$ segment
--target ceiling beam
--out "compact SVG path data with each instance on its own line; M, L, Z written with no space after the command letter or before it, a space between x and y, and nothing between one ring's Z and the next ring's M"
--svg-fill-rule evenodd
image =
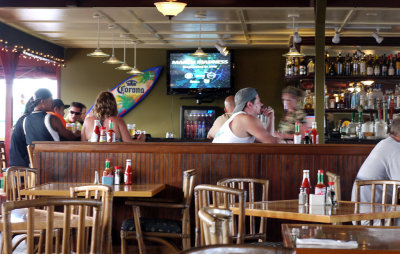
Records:
M162 36L155 31L151 26L147 24L135 14L132 10L128 10L128 13L140 24L155 37L162 42L166 44L168 44L168 42L162 38Z
M240 21L243 33L246 40L247 44L251 44L248 33L247 25L245 19L244 15L244 11L242 10L238 10L237 13L237 15Z

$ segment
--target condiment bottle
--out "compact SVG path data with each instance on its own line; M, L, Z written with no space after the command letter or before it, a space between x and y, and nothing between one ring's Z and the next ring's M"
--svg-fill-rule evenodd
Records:
M295 125L295 131L293 141L294 144L301 144L302 141L302 137L300 131L300 122L296 122Z
M306 194L309 195L311 191L311 186L309 178L309 170L303 170L303 178L301 186L301 188L303 188Z
M323 182L324 175L323 170L318 170L318 177L317 184L315 186L315 195L325 195L326 193L326 187L324 183Z
M305 192L304 188L300 188L299 199L299 205L307 205L308 201L307 203L307 194Z
M330 194L331 202L333 206L336 206L337 204L336 192L334 186L335 182L328 182L328 183L330 190Z
M114 180L114 184L119 185L120 183L120 177L121 167L119 166L115 166L115 170L114 173L115 177Z
M126 167L124 177L124 184L127 185L131 185L132 183L132 174L131 161L132 160L128 159L126 161Z
M100 134L100 121L98 120L94 120L94 127L90 140L90 142L99 142Z
M105 176L112 175L112 171L113 171L110 165L110 159L106 159L105 162L105 170L103 172L103 176Z
M319 144L319 138L317 130L317 124L318 123L314 122L312 124L311 134L310 135L312 143L313 144Z
M113 121L111 120L109 120L109 130L107 132L107 142L113 142L117 141L115 139L115 133L113 129Z
M106 142L106 129L105 127L101 127L100 130L100 135L99 142Z

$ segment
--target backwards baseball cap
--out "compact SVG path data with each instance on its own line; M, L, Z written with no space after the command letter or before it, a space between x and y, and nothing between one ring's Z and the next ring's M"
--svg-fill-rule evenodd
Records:
M46 99L52 97L52 95L50 91L51 90L49 90L45 88L41 88L39 89L34 93L33 97L34 101L38 101Z
M65 105L61 99L54 99L53 102L53 107L61 107L63 106L64 108L68 108L71 106L69 105Z
M236 113L243 110L248 102L254 99L255 99L258 94L258 93L254 88L248 87L246 88L240 89L235 95L235 103L236 105L234 110L233 113Z

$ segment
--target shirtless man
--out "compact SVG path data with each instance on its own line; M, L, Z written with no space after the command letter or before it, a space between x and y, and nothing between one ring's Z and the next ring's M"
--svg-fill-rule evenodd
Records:
M217 118L214 122L213 125L209 131L207 135L208 140L209 139L213 139L220 128L230 117L235 107L235 105L234 96L231 95L227 97L226 98L224 102L225 107L224 108L225 113Z
M235 96L235 101L236 105L232 115L222 126L217 133L212 143L252 143L256 142L267 143L279 143L281 139L271 135L271 127L274 120L274 112L272 108L263 108L263 105L257 92L254 88L248 87L238 91ZM256 117L260 114L263 114L268 117L268 123L267 129L264 128L262 122Z

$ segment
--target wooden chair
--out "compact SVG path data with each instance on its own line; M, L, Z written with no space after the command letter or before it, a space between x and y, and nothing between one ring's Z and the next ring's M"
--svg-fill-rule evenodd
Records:
M6 169L7 167L7 162L6 158L5 147L4 142L0 142L0 165L1 169Z
M113 196L113 192L111 187L106 185L86 185L88 186L70 187L70 196L77 199L79 194L84 193L84 198L88 199L92 199L101 201L103 205L102 208L101 225L99 229L102 237L100 239L100 251L105 250L105 253L112 253L112 238L111 234L112 224L112 210ZM86 238L88 240L88 233ZM87 214L90 215L90 213Z
M397 205L399 196L400 181L394 180L366 180L362 181L356 180L355 183L355 202L361 202L376 203ZM369 221L369 225L376 225L379 221L380 225L392 226L394 219L383 219L381 220L373 220ZM358 220L355 224L361 224ZM363 188L368 188L364 192ZM357 205L355 209L360 209ZM363 220L362 224L367 224ZM361 190L362 191L364 195L361 194Z
M337 174L333 173L329 171L327 171L326 174L328 178L328 182L334 182L335 184L333 185L335 189L335 192L337 201L340 201L341 199L341 191L340 176Z
M63 230L62 241L62 253L71 253L70 248L70 242L76 239L70 239L70 231L72 226L77 226L78 230L76 241L76 253L87 253L83 251L84 241L83 235L84 228L90 225L93 228L91 240L90 253L99 253L99 240L101 236L99 228L102 206L102 202L97 200L77 199L43 198L39 199L14 201L3 203L2 208L4 231L4 249L6 254L12 253L11 215L10 213L16 209L28 208L28 213L26 218L27 246L27 253L34 253L34 233L35 229L44 229L46 237L45 246L45 253L51 253L55 252L53 234L55 228L60 228ZM64 206L63 214L57 216L55 212L55 206ZM71 212L71 206L80 206L79 213L76 217ZM37 207L43 207L47 210L39 210L42 215L46 217L39 221L36 211L38 211ZM89 218L86 213L86 209L93 209L93 216Z
M6 185L6 192L8 200L14 201L26 199L31 199L34 198L30 196L26 197L21 195L20 192L22 189L29 188L36 186L37 178L37 169L32 168L12 166L12 167L7 168L6 173L7 184Z
M208 207L213 208L228 209L233 206L239 207L239 214L236 221L234 221L238 223L233 223L231 230L232 236L236 237L236 244L244 244L245 220L245 205L246 195L244 190L236 189L225 187L213 185L199 185L195 187L194 195L195 193L195 213L196 217L195 222L195 246L200 246L205 245L205 240L203 235L200 230L200 219L198 215L198 211L203 208Z
M35 167L34 162L34 155L33 157L34 150L34 145L27 145L27 149L30 163L30 167L33 168Z
M214 245L208 246L197 247L187 250L181 252L181 254L211 254L209 253L216 254L229 254L233 253L238 254L249 254L247 253L256 254L294 254L296 253L294 249L287 248L281 247L273 247L267 246L269 247L250 245Z
M127 239L137 239L140 253L145 253L144 248L142 234L145 239L161 243L167 246L176 253L179 249L168 239L182 239L182 249L187 249L191 247L190 222L190 204L192 199L194 186L197 174L196 170L192 169L183 172L183 199L178 202L168 202L160 200L146 201L128 201L124 204L132 205L134 218L131 218L124 221L121 228L121 253L123 254L127 253ZM156 219L140 218L140 211L139 207L146 207L168 209L180 209L182 212L182 218L180 221L176 221L167 219ZM143 232L137 231L135 225L141 225Z
M204 235L205 241L205 245L228 244L232 244L232 238L230 230L232 226L232 210L213 208L203 208L199 210L198 214L200 221L202 235Z
M244 178L225 178L217 182L217 185L219 185L232 188L236 188L244 190L247 192L247 197L246 202L268 201L269 181L264 179ZM247 216L248 219L248 223L245 236L244 235L245 240L252 240L256 239L260 241L266 241L266 233L267 221L264 217ZM258 231L257 227L258 225Z

